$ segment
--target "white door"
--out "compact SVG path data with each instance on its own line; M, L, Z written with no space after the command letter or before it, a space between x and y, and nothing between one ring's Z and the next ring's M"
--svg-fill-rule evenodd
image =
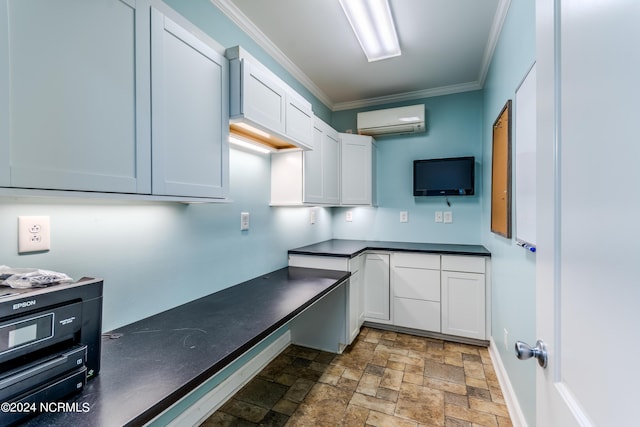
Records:
M640 323L638 266L640 259L640 144L637 139L640 134L640 50L637 43L640 38L640 2L633 0L584 1L580 0L545 0L537 2L537 154L537 219L537 338L547 342L549 359L547 369L537 369L537 399L536 424L540 426L637 426L637 385L640 379L637 357L640 352L639 327Z

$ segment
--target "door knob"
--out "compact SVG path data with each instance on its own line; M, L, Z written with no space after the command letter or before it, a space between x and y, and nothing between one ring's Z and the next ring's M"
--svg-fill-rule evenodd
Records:
M538 360L538 364L543 368L547 368L547 361L548 359L546 345L542 340L538 340L535 347L532 348L531 346L521 341L517 341L515 344L516 357L521 360L525 360L534 357Z

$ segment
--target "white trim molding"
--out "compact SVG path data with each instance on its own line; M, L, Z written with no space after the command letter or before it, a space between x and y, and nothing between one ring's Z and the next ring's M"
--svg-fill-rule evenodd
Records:
M206 394L190 407L168 423L168 427L191 426L195 426L200 425L246 384L252 379L277 356L288 347L291 342L291 334L288 330L279 337L265 349L236 371ZM166 410L163 414L171 410L172 406Z
M512 423L514 427L528 427L527 423L514 390L512 386L505 368L499 353L496 348L496 344L492 337L488 348L494 369L504 396L505 401Z
M476 81L385 96L338 103L334 103L297 65L293 62L236 6L229 0L209 0L216 7L261 47L277 62L322 103L332 111L353 109L395 102L400 102L418 99L452 94L483 89L484 84L499 37L510 6L511 0L499 0L486 47L484 52L482 65Z

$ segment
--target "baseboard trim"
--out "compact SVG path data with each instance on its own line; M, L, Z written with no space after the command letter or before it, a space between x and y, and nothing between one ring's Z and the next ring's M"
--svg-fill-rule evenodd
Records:
M493 366L505 399L505 401L512 423L514 427L528 427L527 423L514 390L510 381L499 352L497 349L495 341L491 337L488 349L490 354Z
M172 427L187 426L196 426L202 423L218 409L238 391L252 379L269 363L277 356L288 347L291 342L291 335L288 330L261 352L219 384L186 410L170 422L168 426Z

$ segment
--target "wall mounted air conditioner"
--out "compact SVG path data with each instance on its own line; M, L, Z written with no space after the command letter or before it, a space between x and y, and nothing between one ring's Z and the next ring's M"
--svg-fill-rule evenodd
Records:
M365 135L376 136L400 134L409 134L425 132L426 128L425 123L425 108L424 104L416 105L363 112L357 114L357 129L359 134Z

